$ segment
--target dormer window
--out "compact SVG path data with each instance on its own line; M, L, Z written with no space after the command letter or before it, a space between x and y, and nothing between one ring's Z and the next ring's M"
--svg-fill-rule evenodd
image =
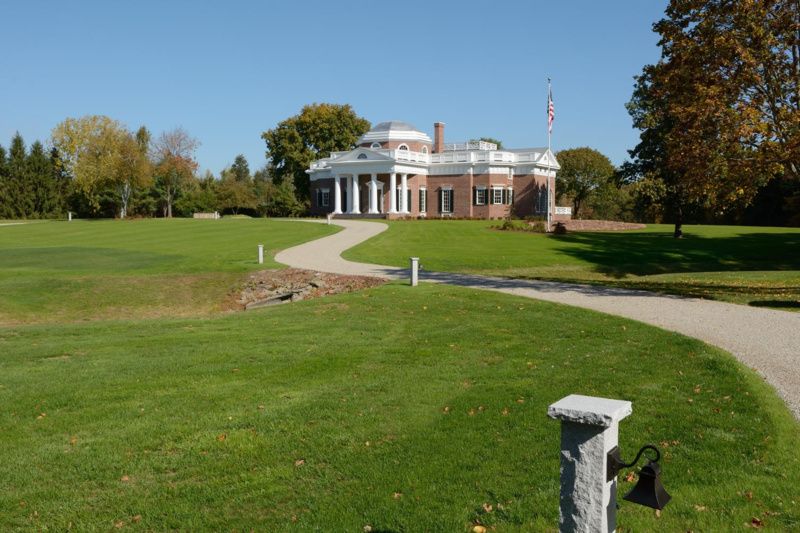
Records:
M364 153L358 154L357 159L363 160L361 159L366 159L368 158L366 154Z
M400 144L398 147L398 150L401 150L408 151L409 149L408 145L404 144Z
M372 142L370 146L371 149L379 149L381 148L381 144L378 142Z

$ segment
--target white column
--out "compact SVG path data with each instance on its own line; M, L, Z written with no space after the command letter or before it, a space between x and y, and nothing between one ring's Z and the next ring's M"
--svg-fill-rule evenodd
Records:
M397 197L396 188L396 173L392 172L390 175L390 184L389 188L390 200L389 214L397 213L397 208L396 195Z
M401 213L409 213L409 206L407 205L408 201L407 202L408 191L407 174L403 173L401 176L401 196L400 209Z
M377 174L371 174L370 190L369 214L378 214L378 206L377 189L378 191L377 182Z
M616 476L607 481L607 456L609 451L617 446L619 422L633 412L631 402L572 394L547 407L549 417L561 420L561 469L560 514L559 530L563 532L612 532L616 530L616 497L617 485Z
M341 197L341 192L340 177L338 174L334 176L334 214L342 214Z
M358 181L358 174L353 174L352 179L353 198L352 205L352 214L360 214L360 191Z
M346 182L347 186L346 211L350 215L353 211L353 189L352 185L353 185L352 179L348 178L347 177Z

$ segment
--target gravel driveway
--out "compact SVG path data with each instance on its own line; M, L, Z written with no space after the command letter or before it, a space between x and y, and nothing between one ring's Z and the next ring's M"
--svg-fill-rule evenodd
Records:
M581 307L628 318L693 337L728 351L744 364L758 371L780 394L796 417L800 420L800 314L706 300L662 295L641 291L553 282L502 279L472 275L422 271L420 281L438 282L478 289L489 290ZM346 261L339 255L344 251L386 230L388 226L382 223L351 220L336 220L332 222L344 229L335 234L282 251L276 257L276 261L298 268L343 274L374 276L395 279L408 277L408 269Z

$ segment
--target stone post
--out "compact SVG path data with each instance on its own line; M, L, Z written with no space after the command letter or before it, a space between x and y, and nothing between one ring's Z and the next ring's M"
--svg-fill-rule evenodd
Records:
M410 257L410 265L411 277L410 282L411 286L417 286L418 284L419 257Z
M259 243L258 248L258 262L259 264L263 264L264 260L264 245Z
M72 212L70 211L68 211L68 221L72 222Z
M607 453L618 444L618 423L632 412L631 402L572 394L549 406L548 416L561 421L561 479L559 532L607 533L616 531L616 498L617 482L615 478L607 482Z

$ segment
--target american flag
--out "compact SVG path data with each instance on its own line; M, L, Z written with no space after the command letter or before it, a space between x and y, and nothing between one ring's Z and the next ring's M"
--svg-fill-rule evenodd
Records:
M552 97L552 89L548 83L548 129L549 133L552 133L552 127L554 119L555 114L554 113L554 105Z

